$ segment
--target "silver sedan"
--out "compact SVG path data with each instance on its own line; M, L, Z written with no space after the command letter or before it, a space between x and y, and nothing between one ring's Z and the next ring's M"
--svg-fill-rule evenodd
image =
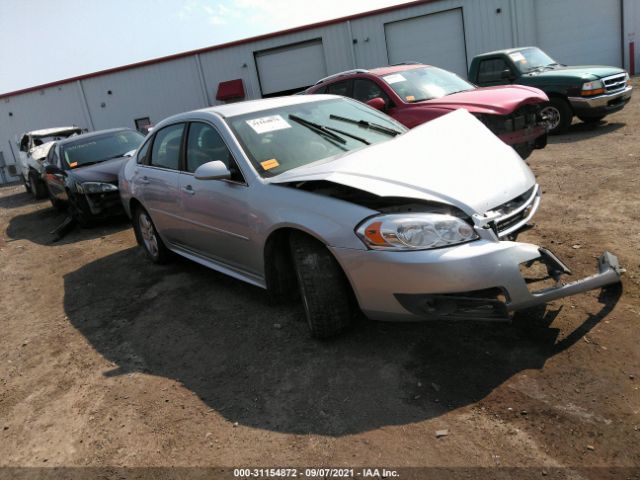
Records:
M371 319L507 319L512 311L619 281L621 271L615 257L606 251L599 260L599 271L593 276L564 285L558 279L571 271L552 252L535 245L516 242L516 235L526 227L538 208L541 193L533 174L521 158L466 111L459 110L409 131L389 117L359 102L335 96L321 95L276 98L219 106L172 116L158 124L120 174L120 189L125 209L132 218L137 239L153 262L164 262L172 252L269 291L274 299L282 300L301 295L312 336L332 337L348 326L357 307ZM536 263L544 266L553 284L535 290L521 272Z

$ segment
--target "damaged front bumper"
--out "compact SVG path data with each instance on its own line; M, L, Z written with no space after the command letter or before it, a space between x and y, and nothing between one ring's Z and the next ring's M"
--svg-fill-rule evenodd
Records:
M561 277L571 273L568 267L549 251L536 245L510 241L495 241L483 239L455 247L428 251L398 252L332 248L333 252L347 274L363 312L372 319L391 320L447 319L454 320L509 320L511 312L619 282L622 271L615 256L606 251L598 260L598 272L591 276L565 284L561 283ZM546 280L554 283L538 290L522 271L535 263L546 267Z

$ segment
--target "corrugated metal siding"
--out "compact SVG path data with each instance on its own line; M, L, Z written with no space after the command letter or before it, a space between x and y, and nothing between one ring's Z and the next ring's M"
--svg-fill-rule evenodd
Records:
M204 100L195 57L188 57L161 64L158 64L88 79L82 81L87 101L96 130L120 126L135 128L134 118L149 117L154 124L168 116L183 111L207 106ZM113 94L108 94L109 89Z

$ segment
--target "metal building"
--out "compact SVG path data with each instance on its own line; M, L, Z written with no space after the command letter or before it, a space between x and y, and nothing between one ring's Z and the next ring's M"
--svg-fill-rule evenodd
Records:
M17 135L30 130L73 124L93 130L122 126L136 128L155 123L172 114L224 102L293 93L314 83L320 78L329 74L358 67L367 68L405 61L419 61L449 69L465 77L470 60L478 53L517 46L538 45L559 61L568 64L602 64L623 66L632 71L639 59L634 47L636 30L640 30L640 3L636 0L420 0L392 7L107 70L0 95L0 182L16 180Z

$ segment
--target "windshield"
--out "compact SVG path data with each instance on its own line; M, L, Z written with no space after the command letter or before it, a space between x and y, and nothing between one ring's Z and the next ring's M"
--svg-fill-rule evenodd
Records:
M475 89L474 85L464 80L455 74L435 67L422 67L383 76L383 80L404 100L410 103L423 101L446 96L454 93Z
M389 140L399 133L404 133L406 128L385 115L359 102L347 99L332 99L285 106L228 118L227 121L254 166L262 177L271 177L301 166L333 158L346 152L363 148L369 145Z
M91 136L85 139L79 137L77 141L67 144L62 147L62 155L68 168L75 168L83 165L101 162L106 160L123 156L126 153L138 148L144 138L143 134L133 131L119 131L99 136Z
M529 48L521 50L509 54L509 56L521 73L526 73L538 69L558 65L558 63L541 50L537 48Z

